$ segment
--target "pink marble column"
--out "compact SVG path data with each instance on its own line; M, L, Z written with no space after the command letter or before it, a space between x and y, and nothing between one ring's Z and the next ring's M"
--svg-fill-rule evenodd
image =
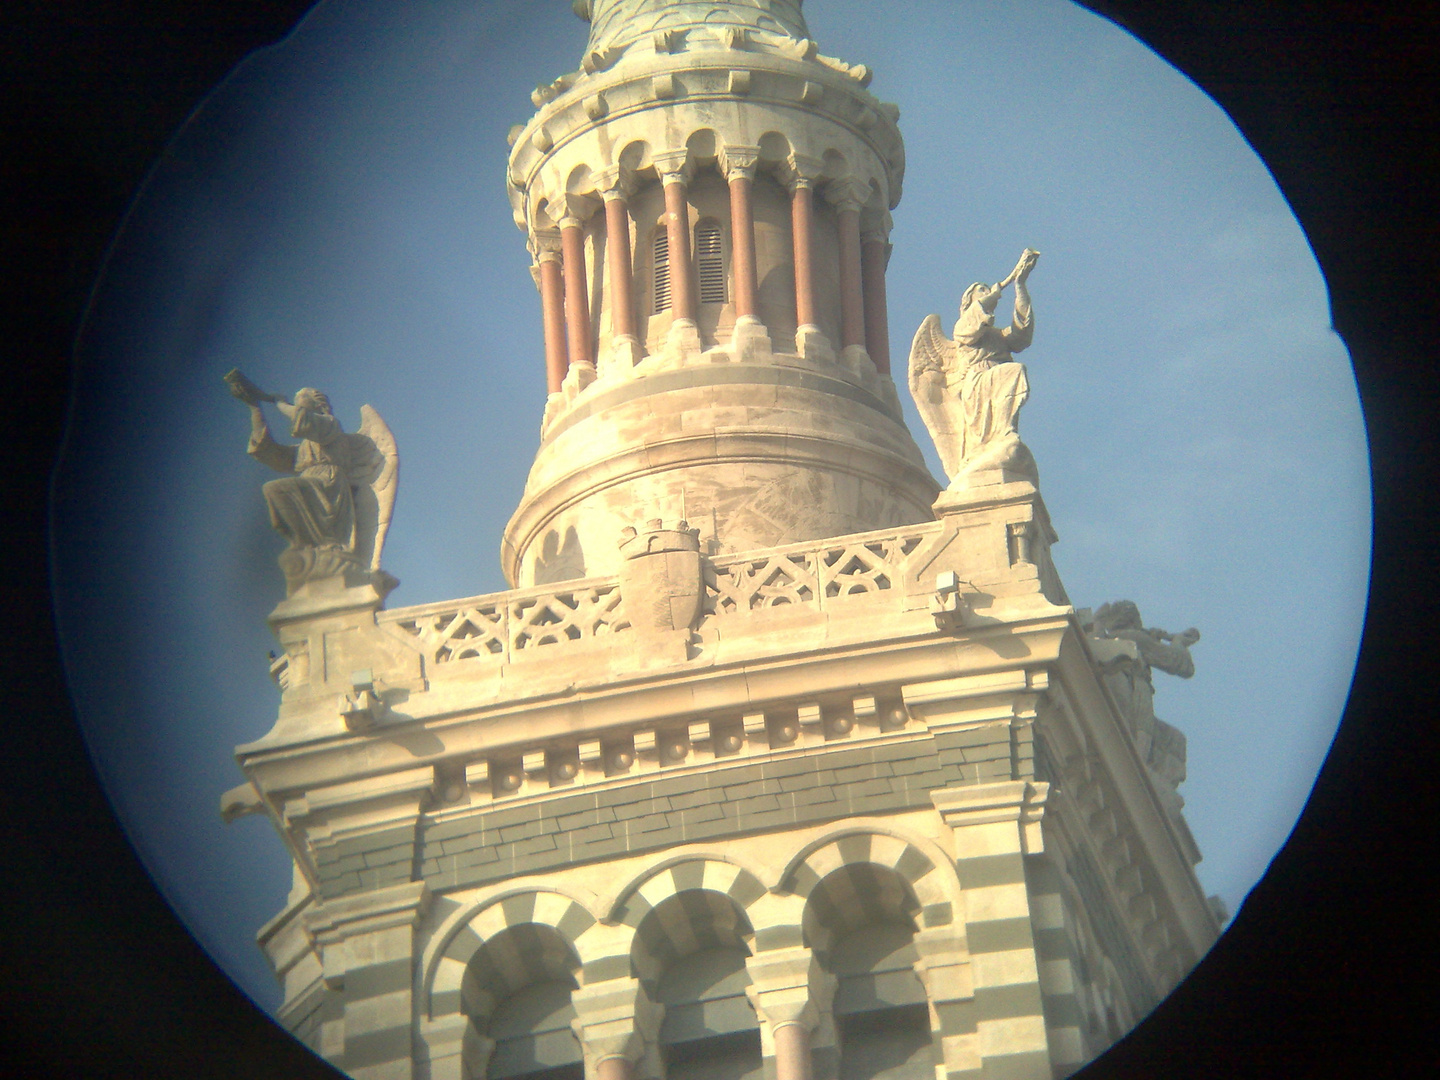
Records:
M890 249L883 221L863 233L861 245L861 266L866 352L881 374L890 374L890 357L885 273ZM882 213L880 217L888 219L888 215Z
M841 309L841 347L862 346L866 344L862 281L862 262L859 205L850 200L841 200L836 203L838 215Z
M745 164L732 164L727 168L731 213L731 258L734 310L736 317L757 316L758 296L752 190L755 165L753 161Z
M616 336L636 336L637 324L632 285L632 256L630 240L630 225L627 202L619 188L604 192L606 230L607 270L610 286L611 319L612 333Z
M694 273L689 242L690 234L686 179L683 172L667 172L662 177L665 203L671 290L671 311L674 320L687 320L693 322L696 316L696 304L694 290Z
M552 393L558 392L568 367L565 318L563 302L564 291L558 238L537 237L537 254L544 334L547 392Z
M570 364L594 362L591 333L587 278L585 266L584 235L582 223L574 216L567 216L560 223L564 280L564 306Z
M796 176L792 188L792 226L797 326L816 326L813 274L813 193L810 179Z
M597 1080L633 1080L634 1072L632 1063L626 1057L616 1056L602 1059L596 1067Z
M776 1080L812 1080L813 1071L810 1047L810 1032L804 1024L792 1021L775 1028L773 1032L775 1059Z

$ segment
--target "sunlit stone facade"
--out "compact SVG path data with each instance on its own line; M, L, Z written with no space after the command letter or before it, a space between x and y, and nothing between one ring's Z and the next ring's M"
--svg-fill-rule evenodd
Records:
M514 133L508 173L513 210L533 252L550 392L535 466L502 548L511 592L385 610L388 579L308 581L273 611L281 705L274 729L236 752L248 781L225 798L226 813L266 812L296 860L295 891L259 937L286 989L281 1021L355 1078L960 1078L1048 1078L1071 1073L1133 1025L1197 963L1220 929L1192 870L1198 858L1173 789L1184 768L1156 767L1103 675L1104 656L1086 636L1049 559L1055 534L1035 484L1005 475L941 496L901 418L888 355L884 284L889 213L899 200L903 158L895 111L868 93L869 71L818 54L796 0L579 0L593 27L580 70L536 91L537 115Z

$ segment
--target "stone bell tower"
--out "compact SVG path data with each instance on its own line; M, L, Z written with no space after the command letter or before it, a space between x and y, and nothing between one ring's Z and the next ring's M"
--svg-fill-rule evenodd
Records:
M536 116L514 131L507 175L516 223L526 232L542 301L547 400L538 455L502 546L509 591L386 610L387 576L307 582L271 613L280 709L273 729L235 751L246 781L222 797L224 815L266 814L295 862L294 891L258 937L285 989L280 1021L355 1080L1058 1080L1105 1050L1184 977L1220 932L1192 868L1200 857L1183 819L1184 736L1154 716L1152 669L1185 676L1197 634L1145 629L1133 605L1108 605L1083 620L1071 605L1049 553L1057 539L1014 422L1030 386L1014 354L1031 343L1028 248L1010 279L970 289L952 340L931 316L917 333L907 381L951 477L942 495L902 420L890 371L884 276L888 224L904 171L896 111L868 93L869 71L819 54L795 0L575 0L591 29L580 69L535 92ZM284 489L298 502L341 475L301 470ZM344 536L295 534L293 544L353 555ZM992 323L1000 292L1014 282L1017 310L1009 328ZM328 444L275 453L311 462Z
M929 520L937 489L903 423L890 370L885 285L889 212L900 198L904 161L895 108L869 94L870 70L823 56L808 35L799 0L577 0L576 10L592 24L580 70L534 92L537 114L514 133L507 178L515 222L527 235L542 300L548 389L541 445L522 500L505 533L502 559L508 579L519 587L616 572L620 530L635 523L637 507L696 525L704 552L713 555Z

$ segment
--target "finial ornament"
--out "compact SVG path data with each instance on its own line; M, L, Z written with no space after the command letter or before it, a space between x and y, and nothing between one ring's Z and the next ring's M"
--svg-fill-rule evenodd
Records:
M1033 481L1039 479L1033 458L1018 436L1018 414L1029 395L1026 368L1012 356L1030 345L1033 337L1033 316L1026 282L1040 255L1027 247L1012 273L994 285L974 283L965 290L951 339L942 334L938 315L928 315L917 330L910 353L909 382L912 396L935 445L953 491L970 486L983 474L999 470L1018 474ZM1003 290L1013 283L1017 292L1011 326L995 327L994 314Z
M262 488L273 528L290 542L279 560L290 595L309 581L330 577L378 579L383 543L391 520L398 484L398 454L394 436L379 414L368 405L362 405L360 429L351 435L343 432L326 395L313 388L300 389L291 401L263 391L236 369L224 377L232 395L249 407L251 414L250 456L286 476L266 483ZM280 444L272 436L260 405L270 402L289 422L291 436L301 440L298 445Z

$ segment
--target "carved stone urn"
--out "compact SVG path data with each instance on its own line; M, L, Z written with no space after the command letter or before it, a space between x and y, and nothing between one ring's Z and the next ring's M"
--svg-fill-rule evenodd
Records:
M623 530L620 550L623 560L618 574L626 613L633 628L643 634L694 629L703 614L704 586L703 558L699 549L699 531L681 520L673 529L665 527L663 519L649 520L643 529L627 527Z

